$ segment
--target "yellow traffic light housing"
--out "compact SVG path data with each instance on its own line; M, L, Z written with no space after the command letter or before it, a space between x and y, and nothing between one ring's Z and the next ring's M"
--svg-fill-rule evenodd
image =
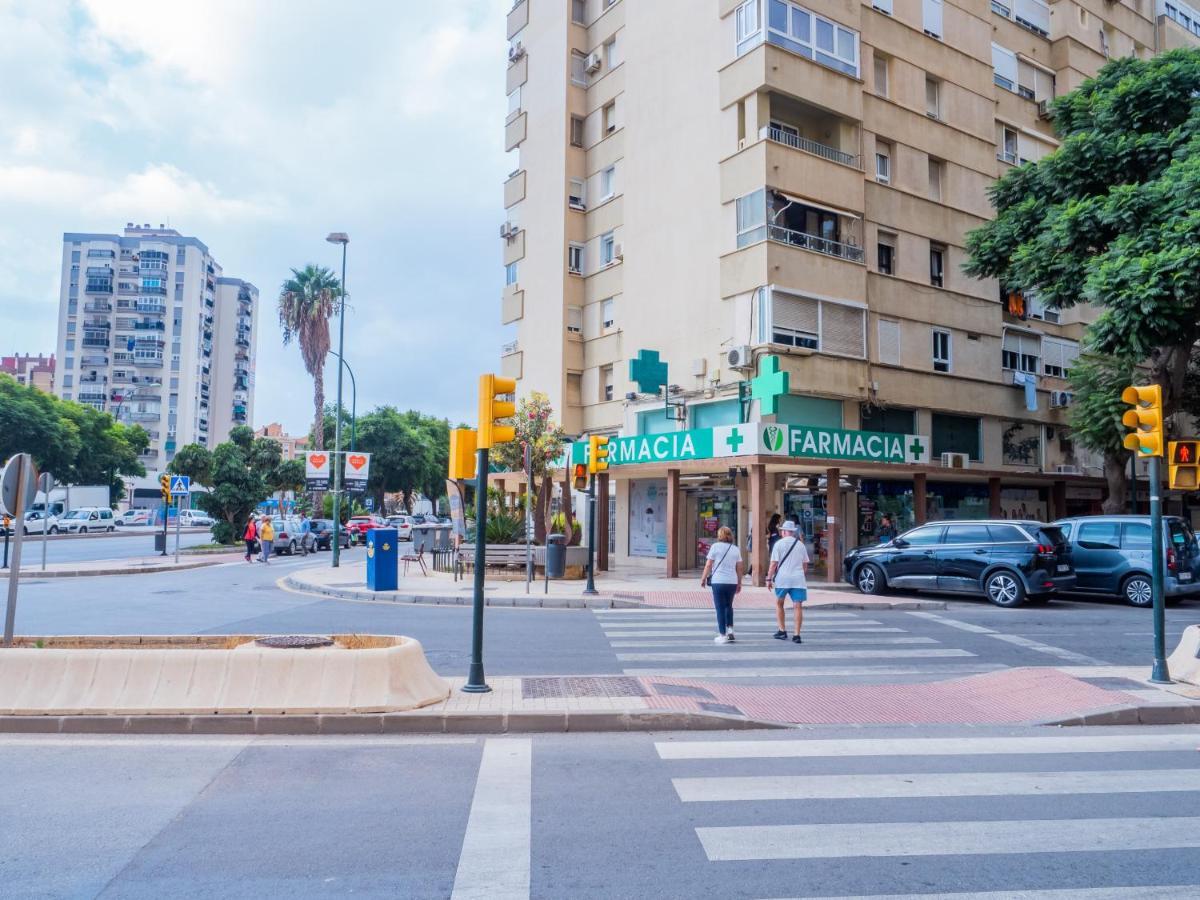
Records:
M488 374L480 376L479 384L477 449L489 449L498 444L508 443L515 440L515 429L512 425L499 424L497 420L512 418L515 413L515 404L510 401L497 399L498 395L508 395L516 392L516 383L514 379Z
M587 489L587 482L588 466L583 463L576 463L573 467L573 473L574 489L581 492Z
M451 429L450 434L448 477L453 480L469 480L476 477L476 431L472 429Z
M170 476L164 473L160 475L159 479L161 496L165 503L170 504L172 497L170 486Z
M609 467L609 453L608 444L610 439L608 436L590 435L589 443L588 469L590 473L595 474L607 471Z
M1200 441L1195 440L1171 441L1168 446L1168 460L1169 488L1175 490L1193 491L1200 490L1200 461L1197 456L1200 451Z
M1128 386L1122 393L1122 401L1134 407L1123 414L1122 424L1135 430L1124 438L1124 447L1134 451L1140 457L1162 456L1165 446L1163 430L1163 416L1160 385Z

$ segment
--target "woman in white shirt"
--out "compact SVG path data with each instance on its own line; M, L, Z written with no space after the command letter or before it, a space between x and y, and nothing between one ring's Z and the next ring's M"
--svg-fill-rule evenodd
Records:
M717 541L710 547L700 583L711 585L719 632L715 639L715 643L729 643L735 640L733 628L733 597L740 592L745 569L739 549L734 542L733 530L723 525L717 532Z

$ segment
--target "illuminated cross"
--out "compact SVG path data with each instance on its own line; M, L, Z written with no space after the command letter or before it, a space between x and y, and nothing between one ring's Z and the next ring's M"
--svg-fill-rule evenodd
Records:
M726 442L732 452L736 454L739 450L741 445L745 440L739 431L735 430L726 437Z
M751 380L751 396L759 401L761 415L776 415L778 397L789 393L789 373L779 371L779 358L773 354L761 358L758 377Z
M667 384L668 370L667 364L661 361L659 351L643 350L638 351L637 358L629 360L629 378L638 385L639 392L652 394L657 393L659 389Z
M914 457L919 459L923 454L924 448L918 437L914 437L913 441L909 448L909 451Z

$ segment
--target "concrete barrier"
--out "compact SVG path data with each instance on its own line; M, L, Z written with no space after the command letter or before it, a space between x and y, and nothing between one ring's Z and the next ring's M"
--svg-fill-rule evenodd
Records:
M1196 685L1200 685L1200 625L1192 625L1186 627L1176 648L1167 659L1169 673L1174 680Z
M379 713L415 709L445 700L451 687L431 669L417 640L402 636L336 635L332 646L304 649L263 647L255 643L255 636L67 636L20 639L13 648L0 650L0 715L146 715Z

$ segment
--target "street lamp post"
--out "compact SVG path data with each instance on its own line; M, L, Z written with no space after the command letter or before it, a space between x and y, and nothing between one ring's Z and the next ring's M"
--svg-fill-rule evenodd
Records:
M342 393L343 378L342 371L344 361L343 354L344 346L346 255L349 238L345 232L332 232L325 238L328 242L342 245L342 272L340 286L339 321L339 331L337 355L339 359L335 424L334 479L332 556L332 567L340 567L340 507L342 479L341 441Z
M333 355L337 356L351 378L352 394L351 425L350 452L353 452L356 448L356 380L352 369L346 361L336 352L330 351Z

